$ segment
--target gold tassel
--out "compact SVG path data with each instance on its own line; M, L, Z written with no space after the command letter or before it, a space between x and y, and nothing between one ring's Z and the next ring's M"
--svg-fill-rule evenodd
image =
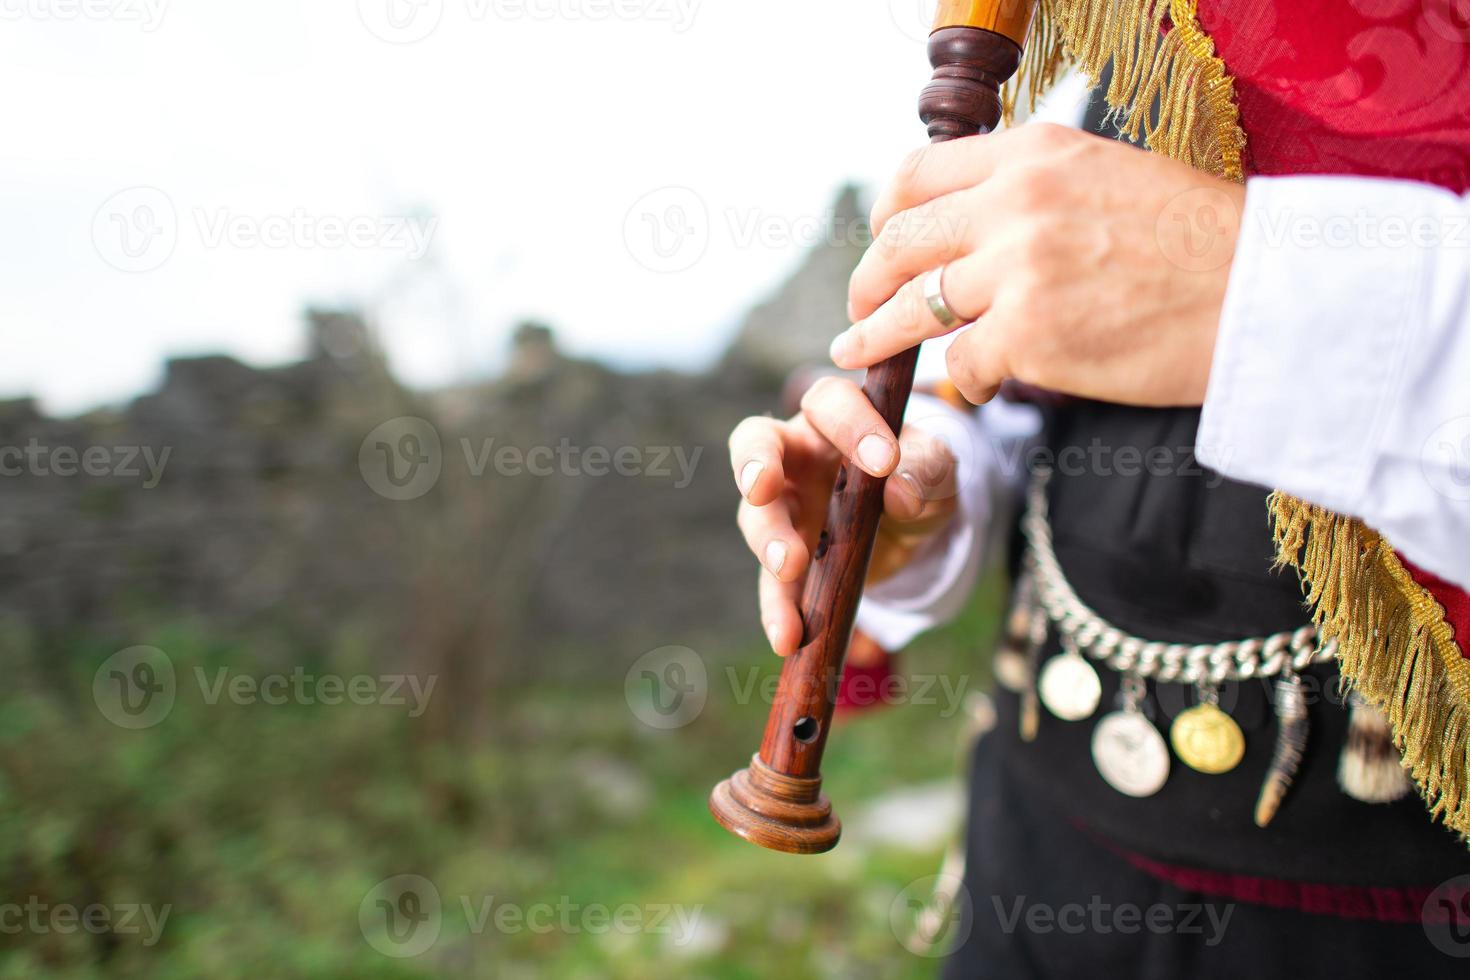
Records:
M1415 582L1386 540L1361 522L1276 491L1269 498L1278 565L1296 568L1324 642L1336 638L1343 682L1386 716L1393 740L1432 814L1463 837L1470 836L1470 663L1460 654L1443 609L1430 592Z
M1112 79L1105 97L1120 131L1144 142L1153 151L1234 181L1243 180L1242 161L1245 139L1238 123L1233 84L1211 41L1198 24L1194 0L1041 0L1019 72L1007 86L1003 102L1008 117L1023 91L1030 105L1054 82L1061 66L1072 60L1095 81L1111 62ZM1166 14L1172 26L1166 33L1162 30Z
M1340 756L1338 774L1339 785L1346 794L1362 802L1373 803L1393 802L1405 796L1412 787L1393 742L1387 719L1355 691L1349 694L1349 723L1345 745Z
M1021 92L1025 92L1025 103L1033 111L1038 99L1052 86L1063 67L1071 60L1063 48L1056 29L1056 19L1047 12L1059 0L1040 0L1022 56L1022 61L1017 71L1002 87L1002 112L1007 125L1013 123L1016 106L1021 102Z

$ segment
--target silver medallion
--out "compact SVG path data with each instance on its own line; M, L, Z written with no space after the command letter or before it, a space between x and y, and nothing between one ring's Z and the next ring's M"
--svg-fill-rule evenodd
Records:
M1126 709L1109 713L1100 720L1093 734L1092 752L1097 770L1109 784L1122 793L1136 797L1148 797L1159 791L1166 782L1170 767L1169 751L1163 737L1141 712Z
M1070 649L1047 662L1042 670L1038 683L1040 698L1051 713L1064 720L1079 721L1091 716L1097 708L1101 697L1101 684L1095 668L1075 649Z

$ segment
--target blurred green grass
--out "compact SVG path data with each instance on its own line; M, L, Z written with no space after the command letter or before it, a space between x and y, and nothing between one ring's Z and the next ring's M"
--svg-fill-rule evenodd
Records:
M798 857L770 853L736 840L715 825L704 807L709 786L745 761L758 742L767 707L760 697L736 704L727 671L774 673L779 663L762 647L704 656L711 678L711 697L695 722L670 732L639 724L624 699L622 678L536 684L485 692L486 734L464 741L425 736L404 711L381 706L206 703L189 679L194 669L265 670L247 655L196 629L176 626L144 640L168 652L180 677L178 702L163 723L135 732L111 725L91 701L92 673L112 650L80 644L60 667L10 639L2 650L12 688L0 720L0 850L5 886L0 902L172 906L160 939L150 947L137 935L0 929L0 977L292 978L525 977L897 978L934 976L937 962L906 951L889 922L889 905L907 883L937 872L941 850L842 846L828 856ZM946 716L942 705L899 704L846 719L835 729L825 764L825 789L846 817L885 792L955 776L963 712ZM386 957L365 941L358 910L377 882L400 873L432 880L443 901L443 930L431 949L412 959ZM688 944L675 934L476 928L471 913L492 897L496 906L677 906L701 924ZM946 674L972 690L986 688L999 589L988 585L955 624L922 638L903 656L903 674Z

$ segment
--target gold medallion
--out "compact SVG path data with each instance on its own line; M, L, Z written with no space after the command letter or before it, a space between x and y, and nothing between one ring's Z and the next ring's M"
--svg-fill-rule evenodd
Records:
M1087 718L1095 712L1101 697L1101 684L1096 670L1073 648L1048 661L1042 671L1038 681L1040 699L1052 713L1063 720L1077 721Z
M1170 740L1175 752L1184 763L1197 771L1208 774L1221 774L1229 771L1239 764L1245 751L1245 740L1242 729L1228 714L1213 703L1203 702L1183 711L1175 719L1170 730Z

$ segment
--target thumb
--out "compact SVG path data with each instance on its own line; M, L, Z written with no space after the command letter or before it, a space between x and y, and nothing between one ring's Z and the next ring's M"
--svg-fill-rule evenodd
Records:
M924 534L945 524L956 510L958 486L957 465L955 455L941 439L913 426L906 426L899 436L900 462L884 488L885 518L894 525L893 530L905 534Z

